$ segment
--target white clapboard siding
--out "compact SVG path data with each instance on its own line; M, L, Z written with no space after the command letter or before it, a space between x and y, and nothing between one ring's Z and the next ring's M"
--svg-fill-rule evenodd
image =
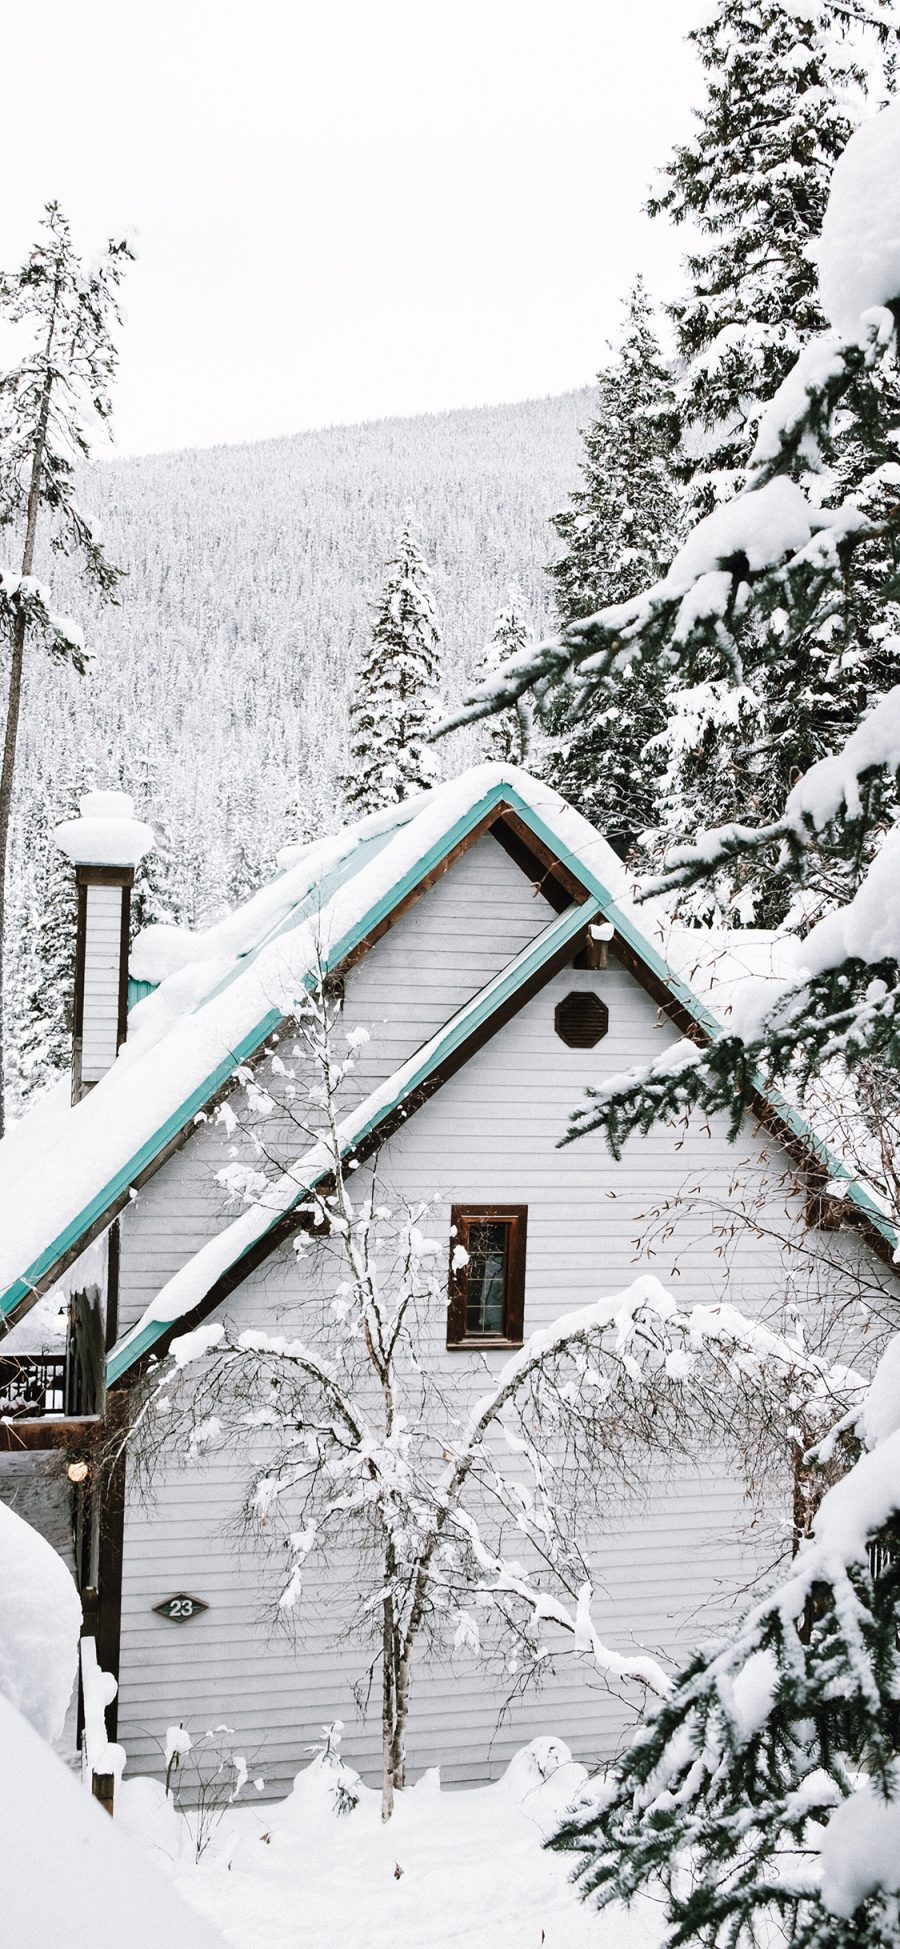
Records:
M98 1082L112 1065L117 1051L122 941L122 917L123 889L117 886L89 885L85 890L86 896L81 1077L84 1083Z
M676 1036L638 984L617 964L604 971L564 970L499 1031L385 1146L377 1167L386 1186L408 1202L438 1198L428 1233L448 1240L451 1203L509 1201L528 1205L525 1333L600 1295L618 1292L648 1263L639 1246L664 1202L683 1196L650 1266L685 1305L722 1298L755 1310L785 1291L788 1272L779 1233L797 1200L779 1146L748 1121L734 1146L723 1122L698 1119L633 1140L617 1164L598 1135L559 1149L567 1118L586 1086L652 1056ZM364 1641L339 1638L356 1585L345 1561L310 1571L293 1645L272 1627L273 1600L283 1581L283 1554L262 1556L238 1536L236 1521L248 1480L249 1456L161 1467L150 1505L129 1501L125 1537L120 1732L134 1770L158 1770L165 1727L182 1719L193 1731L224 1721L274 1794L283 1792L327 1720L344 1719L346 1757L372 1778L378 1765L377 1677L368 1721L361 1721L352 1693L371 1653ZM595 1572L597 1626L617 1652L641 1647L676 1662L723 1621L753 1572L742 1490L715 1456L649 1471L645 1495L611 1507L607 1491L584 1515ZM547 919L547 911L496 844L485 839L399 922L347 979L346 1018L372 1028L365 1086L412 1049ZM415 1672L409 1751L412 1774L439 1762L448 1781L495 1777L520 1743L542 1733L559 1734L586 1762L610 1756L623 1736L630 1712L583 1663L565 1652L542 1690L504 1708L516 1682L459 1655ZM212 1172L217 1133L204 1129L161 1172L128 1215L123 1259L126 1321L217 1220L214 1200L202 1206L197 1185ZM285 1326L320 1317L327 1295L326 1253L311 1251L300 1265L286 1248L251 1276L225 1305L236 1325ZM593 1051L571 1051L554 1034L554 1006L567 992L588 988L609 1006L609 1034ZM447 1394L477 1396L505 1356L447 1353L438 1320L430 1353ZM717 1224L733 1205L739 1169L766 1199L757 1236L745 1227L725 1242ZM209 1603L209 1610L186 1625L173 1625L154 1615L153 1605L181 1589Z
M278 1632L260 1601L260 1562L225 1533L235 1485L226 1473L210 1503L198 1504L190 1476L161 1487L154 1517L172 1546L164 1581L151 1534L140 1552L128 1541L119 1727L133 1770L160 1770L156 1740L176 1718L197 1729L223 1722L232 1727L237 1750L252 1753L271 1793L283 1792L326 1722L342 1718L346 1755L372 1779L377 1774L379 1741L377 1701L366 1723L359 1716L352 1692L372 1647L334 1642L348 1616L348 1577L339 1563L329 1584L323 1576L299 1617L297 1645ZM611 1528L600 1550L596 1622L616 1650L643 1647L676 1663L727 1614L718 1586L733 1591L747 1572L739 1545L740 1492L719 1473L684 1470L677 1483ZM610 1756L632 1715L563 1641L553 1676L499 1719L515 1678L484 1672L470 1655L449 1656L443 1669L423 1662L415 1675L409 1749L412 1774L439 1763L448 1782L496 1775L521 1743L546 1731L563 1736L585 1762ZM187 1625L172 1625L154 1615L152 1604L182 1588L205 1598L211 1608Z
M371 1039L359 1055L346 1100L347 1109L391 1073L546 926L554 912L494 840L485 835L379 940L347 980L344 1028L365 1026ZM119 1322L125 1332L164 1284L234 1212L216 1175L232 1158L236 1142L220 1122L201 1126L141 1192L122 1220ZM301 1154L307 1141L287 1115L266 1125L266 1152L286 1162ZM267 1066L260 1078L277 1098L279 1084Z

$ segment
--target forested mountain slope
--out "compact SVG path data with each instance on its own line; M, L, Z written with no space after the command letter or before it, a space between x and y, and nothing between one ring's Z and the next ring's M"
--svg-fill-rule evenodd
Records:
M144 903L195 923L252 887L285 840L337 822L336 779L345 761L347 695L405 504L411 501L431 564L443 637L443 686L449 703L476 664L510 580L520 584L539 630L550 623L550 586L542 567L557 550L549 519L576 481L580 427L591 414L592 393L588 389L552 399L308 432L270 442L100 463L85 472L81 499L125 577L118 607L97 609L58 559L44 563L56 606L79 619L97 659L87 679L33 656L28 678L12 864L10 937L21 943L9 1024L23 1087L43 1068L61 1034L57 997L70 938L65 884L54 861L49 832L86 784L122 782L160 833L161 845L142 891ZM440 763L452 771L479 752L485 733L463 733L440 750Z

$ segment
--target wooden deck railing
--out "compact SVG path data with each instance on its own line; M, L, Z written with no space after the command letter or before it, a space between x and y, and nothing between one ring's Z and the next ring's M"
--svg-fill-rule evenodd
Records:
M64 1414L66 1407L67 1354L42 1354L0 1356L0 1415L26 1417L48 1414Z
M40 1445L23 1439L40 1422L92 1422L103 1409L105 1382L104 1316L100 1295L96 1287L75 1293L70 1301L67 1339L64 1350L53 1352L0 1354L0 1421L20 1427L24 1445ZM13 1446L15 1442L8 1441L0 1445Z

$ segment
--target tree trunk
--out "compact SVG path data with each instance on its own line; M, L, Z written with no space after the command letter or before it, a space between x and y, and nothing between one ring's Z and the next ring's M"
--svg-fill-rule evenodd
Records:
M16 619L13 636L8 689L7 712L2 761L0 768L0 1138L5 1133L5 1016L4 951L7 863L14 771L20 709L26 628L24 615L20 613Z
M9 838L21 700L26 630L25 615L20 611L14 624L0 782L0 1139L5 1131L5 911ZM30 576L33 568L40 497L53 379L50 361L60 283L58 275L45 352L46 364L43 388L35 431L26 515L26 529L21 568L22 577Z
M411 1647L400 1659L395 1673L394 1728L391 1755L391 1768L394 1789L402 1790L406 1784L405 1771L406 1752L405 1742L409 1711L409 1701L411 1666Z
M382 1687L382 1819L385 1823L392 1816L394 1805L394 1741L396 1718L395 1639L393 1603L389 1596L383 1599L383 1630L382 1653L383 1680Z

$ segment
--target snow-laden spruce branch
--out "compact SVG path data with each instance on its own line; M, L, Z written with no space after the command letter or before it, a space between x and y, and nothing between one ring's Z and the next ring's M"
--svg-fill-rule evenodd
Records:
M642 896L648 898L691 884L707 876L712 864L758 852L778 843L793 850L812 850L818 838L837 822L862 821L866 788L882 770L892 776L900 770L900 684L884 694L838 749L817 762L800 779L786 798L783 818L765 827L735 824L711 829L698 844L669 849L664 872L644 882Z
M22 576L0 568L0 631L12 637L17 628L38 631L43 646L50 656L62 661L71 661L81 675L86 671L90 658L80 626L70 617L54 613L51 607L51 594L47 585L33 576Z
M540 712L552 708L554 689L561 679L584 682L606 678L615 667L624 670L637 654L652 650L674 667L688 668L698 650L717 649L737 684L743 675L738 637L758 604L767 618L777 601L795 607L829 585L854 551L900 524L900 506L882 520L869 519L853 503L834 510L817 505L788 474L798 454L820 448L837 405L860 374L894 351L894 313L884 305L863 319L859 337L847 343L831 332L808 348L775 397L761 424L753 469L744 492L697 523L663 578L629 601L612 605L510 659L465 699L459 711L440 726L440 735L513 706L530 690Z
M583 1794L553 1844L578 1855L580 1883L603 1907L662 1881L672 1944L694 1940L705 1949L756 1944L768 1925L802 1949L879 1947L895 1938L900 1828L896 1750L896 1699L900 1677L897 1624L896 1522L900 1513L900 1437L897 1408L900 1340L893 1338L857 1415L858 1432L869 1448L826 1494L790 1570L753 1606L727 1642L706 1649L688 1666L609 1780ZM689 1858L691 1874L677 1870Z

